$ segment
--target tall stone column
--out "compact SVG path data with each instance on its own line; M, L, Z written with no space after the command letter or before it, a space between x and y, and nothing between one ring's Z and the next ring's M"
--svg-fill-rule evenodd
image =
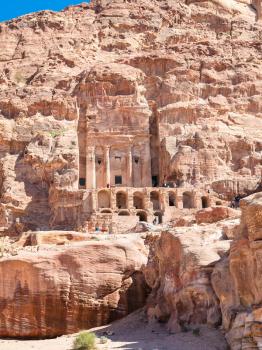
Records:
M86 187L89 188L95 189L96 187L96 171L95 152L95 147L88 147L87 150L87 155L86 174Z
M127 186L129 187L133 187L133 164L132 151L132 147L131 145L128 149L127 162Z
M105 155L106 171L106 185L110 185L111 183L110 166L110 148L111 147L107 146L105 148Z
M95 189L96 187L96 166L95 151L95 147L92 147L91 152L92 169L92 188Z
M147 143L144 145L144 149L142 154L141 155L141 160L142 176L141 174L142 187L151 187L152 185L151 166L151 159L149 143Z

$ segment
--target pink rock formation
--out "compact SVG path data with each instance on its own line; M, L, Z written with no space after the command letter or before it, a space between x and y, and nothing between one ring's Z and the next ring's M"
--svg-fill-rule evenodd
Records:
M227 332L227 339L232 350L241 349L261 349L262 334L261 332L262 312L261 303L262 299L261 286L261 255L262 251L261 240L262 236L261 232L262 224L262 192L249 197L241 202L241 206L243 211L241 222L241 228L230 250L230 255L217 264L212 274L212 284L217 295L220 301L223 319L223 326Z
M211 223L215 222L229 218L235 217L239 217L240 216L240 212L236 210L226 207L219 206L217 207L212 207L204 209L201 210L196 213L196 220L197 224L206 223Z
M234 194L254 192L261 175L261 50L261 1L229 0L192 1L138 0L131 2L120 0L92 0L90 4L72 6L59 13L48 11L28 15L0 25L0 107L1 203L0 218L2 230L16 234L24 229L79 228L88 221L92 226L118 222L113 216L101 217L102 207L110 202L109 214L115 212L153 221L155 212L151 206L149 193L143 195L145 212L136 212L132 196L128 198L127 212L120 213L115 193L108 191L109 199L99 197L96 190L116 181L123 182L122 192L129 196L128 188L149 188L157 182L160 186L166 181L182 186L194 197L193 186L201 198L208 188L214 197L219 194L222 200L230 200ZM168 193L160 193L159 206L163 219L172 217L165 198ZM193 207L201 208L195 201ZM183 195L175 192L174 197ZM181 204L172 199L171 203Z
M0 293L0 337L20 337L24 338L39 337L53 337L109 323L113 320L121 317L144 305L147 289L140 267L147 262L147 251L141 241L137 238L132 240L91 242L78 243L70 247L51 248L47 251L41 248L37 253L27 252L21 252L16 256L0 260L0 278L1 282Z
M221 313L217 297L211 285L211 274L214 266L229 249L230 245L230 241L226 240L221 240L223 231L212 224L204 229L199 227L183 228L179 228L172 232L164 232L156 243L150 243L153 248L151 254L151 258L144 272L147 282L152 289L152 292L148 300L147 312L150 319L156 319L160 321L168 321L168 326L171 331L177 332L198 324L220 325Z
M226 338L232 350L255 349L260 350L262 338L261 327L262 318L261 269L261 259L262 247L261 243L262 213L262 193L257 193L241 201L242 214L240 227L237 220L225 220L208 225L179 228L171 232L163 232L160 238L156 236L147 239L150 249L149 261L144 270L145 277L152 290L147 302L147 312L149 319L167 322L170 330L176 332L191 329L200 324L220 325L222 318L222 326L226 334ZM225 234L233 240L228 240Z

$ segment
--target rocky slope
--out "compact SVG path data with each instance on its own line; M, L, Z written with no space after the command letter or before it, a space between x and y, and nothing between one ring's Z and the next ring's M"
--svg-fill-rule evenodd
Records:
M180 181L189 185L212 188L228 200L234 193L254 191L261 176L261 131L262 127L261 112L261 4L260 0L222 1L116 0L94 0L89 4L70 7L59 13L47 11L29 15L0 24L0 103L1 209L0 219L2 229L16 234L25 228L46 229L54 224L56 215L62 203L68 202L62 216L76 227L79 223L78 209L83 203L83 193L78 191L79 161L83 155L81 150L82 134L86 128L91 130L106 116L111 118L113 124L121 123L120 116L131 120L135 117L142 121L144 115L151 117L152 129L157 128L160 143L155 145L160 154L160 177Z

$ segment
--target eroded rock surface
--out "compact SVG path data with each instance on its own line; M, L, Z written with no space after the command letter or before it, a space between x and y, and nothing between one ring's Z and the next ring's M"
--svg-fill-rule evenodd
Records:
M222 240L222 229L218 228L214 225L209 225L204 228L202 227L178 228L171 232L163 232L160 238L153 245L151 258L144 272L147 282L153 290L148 301L147 313L150 319L156 319L160 321L168 321L168 326L171 331L178 332L199 324L208 324L214 326L219 325L221 320L221 313L217 297L211 285L211 274L216 263L229 251L230 245L230 241L226 240Z
M144 271L145 277L152 290L147 302L147 313L149 319L167 323L168 328L174 332L187 331L201 324L216 326L222 325L229 345L232 350L261 349L262 340L261 326L262 322L261 295L261 260L262 246L261 241L262 215L262 193L257 193L241 201L242 215L240 225L238 219L223 220L216 223L180 228L162 233L160 237L155 235L147 238L150 249L149 261Z
M137 236L136 239L113 241L101 241L78 243L68 246L45 249L40 247L37 253L20 251L16 257L5 258L0 261L0 337L18 337L22 338L41 337L52 337L106 324L127 314L144 305L148 290L140 268L147 262L147 251L141 240Z
M212 284L220 301L223 319L223 325L227 333L227 339L230 345L233 350L242 349L260 349L262 342L261 323L262 325L262 312L261 303L262 299L261 286L261 260L262 246L261 242L262 214L262 192L249 197L241 202L242 211L243 211L240 230L231 247L229 257L222 260L215 268L212 275Z
M135 128L146 133L150 130L151 137L150 152L152 175L157 176L160 184L165 180L190 187L211 189L220 194L223 200L231 199L235 193L254 191L261 176L261 61L261 1L241 1L233 0L199 1L137 0L132 2L121 0L92 0L90 4L70 7L58 13L47 11L27 15L0 25L0 104L1 206L0 217L2 230L17 234L24 229L45 229L62 225L76 229L81 225L92 210L89 206L90 197L78 190L78 179L85 176L86 148L86 135L109 130L128 135ZM128 131L122 128L128 124Z

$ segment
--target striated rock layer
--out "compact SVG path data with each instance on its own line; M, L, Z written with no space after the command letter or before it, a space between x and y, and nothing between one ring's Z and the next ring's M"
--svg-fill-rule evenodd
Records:
M261 281L262 227L262 193L258 193L242 201L241 205L243 213L239 232L231 247L229 256L218 263L213 272L212 277L212 284L219 299L223 318L223 326L227 332L227 339L230 345L233 350L244 349L260 349L262 345L262 310L261 306L262 298L261 286L262 280Z
M93 142L87 135L111 131L119 135L128 135L135 130L147 134L150 127L150 140L152 175L158 176L160 184L165 180L199 188L209 188L220 194L222 199L230 199L236 193L254 191L261 176L262 129L261 78L262 53L261 46L261 1L237 0L196 1L142 0L131 1L117 0L92 0L90 4L70 7L61 12L43 11L0 24L0 158L0 191L1 199L0 218L2 230L17 233L24 229L47 229L61 223L75 228L81 224L84 216L88 216L88 196L78 189L78 180L85 174L86 152L86 142ZM149 118L150 126L145 123Z
M21 252L15 257L2 259L0 263L0 337L19 337L26 338L53 337L64 334L73 333L81 330L103 325L126 315L144 305L148 290L141 271L141 266L147 262L147 252L140 238L111 242L107 241L78 243L70 247L52 248L48 250L40 249L37 253Z
M178 228L171 232L163 232L161 236L154 244L150 243L153 247L150 260L144 271L145 277L152 290L148 300L147 311L148 316L152 320L156 319L162 322L168 322L168 328L173 332L185 331L191 327L201 324L207 324L211 326L218 326L221 322L221 313L218 299L212 287L211 280L211 274L216 263L228 252L230 245L230 240L222 240L222 227L217 227L213 224L205 227Z
M163 232L160 237L149 237L150 254L147 266L143 269L146 280L152 290L147 302L147 312L149 319L167 323L168 328L173 332L187 331L201 324L207 324L216 327L222 325L231 350L241 350L262 349L262 296L261 292L262 216L262 193L257 193L241 201L242 215L240 224L235 220L226 220L211 224L191 227L178 228L170 232Z

